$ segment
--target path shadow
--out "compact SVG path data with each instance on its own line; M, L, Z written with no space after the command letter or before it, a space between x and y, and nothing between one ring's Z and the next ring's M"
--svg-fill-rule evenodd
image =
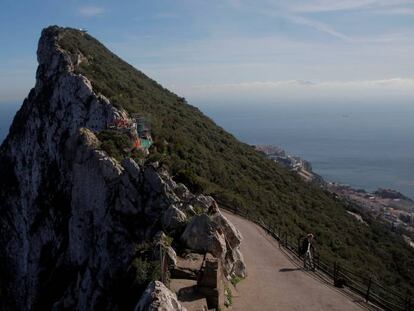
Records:
M281 272L287 272L300 271L304 269L301 268L282 268L278 271Z
M179 289L177 295L180 301L187 302L189 302L201 299L203 297L197 290L197 288L194 284L194 286L190 286Z

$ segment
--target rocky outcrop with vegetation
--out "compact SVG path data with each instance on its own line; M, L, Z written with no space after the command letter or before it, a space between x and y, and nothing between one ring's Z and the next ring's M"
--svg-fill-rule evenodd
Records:
M207 214L214 199L191 193L185 185L175 182L166 170L157 163L140 158L129 157L121 150L121 158L111 156L104 148L100 135L115 118L127 118L128 112L120 107L116 107L104 95L96 93L87 77L74 72L74 67L90 60L81 54L75 59L58 44L59 28L52 27L44 30L39 42L38 57L39 65L35 85L15 118L9 134L1 148L0 159L0 217L1 221L0 248L1 252L0 273L0 310L134 310L168 310L182 310L176 298L161 282L150 282L161 278L162 269L160 251L164 252L169 268L176 266L177 255L174 249L180 246L181 236L198 216L213 219L218 216ZM226 254L238 252L240 241L224 246L226 252L217 254L225 258L228 275L241 272L234 265L240 266L239 258L229 263ZM191 248L195 251L205 252L211 250L213 241L206 241L205 249ZM227 236L221 231L221 238L225 241ZM139 298L145 287L144 297Z
M162 283L158 281L152 281L144 292L142 296L135 309L135 311L188 311L179 302L176 295L172 292Z

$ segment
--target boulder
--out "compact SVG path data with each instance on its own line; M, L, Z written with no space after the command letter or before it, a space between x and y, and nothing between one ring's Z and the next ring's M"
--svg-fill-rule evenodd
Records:
M224 234L229 248L235 248L239 246L242 240L242 236L238 229L220 212L216 212L212 217L212 221L222 230Z
M162 225L165 231L172 232L173 232L182 228L185 226L187 219L186 214L173 205L171 205L164 213L161 220Z
M181 207L181 211L182 210L187 214L185 215L192 216L196 215L196 213L193 206L189 204L185 204Z
M132 178L133 179L138 183L139 183L141 174L141 170L138 164L131 158L126 158L122 161L122 165L124 168Z
M181 237L182 242L189 248L201 252L209 252L218 258L220 258L225 255L226 249L225 237L222 231L206 214L201 214L203 215L193 216L193 217L186 227L184 232Z
M227 251L224 257L223 265L225 277L229 278L235 276L243 278L247 277L246 276L246 268L243 257L240 251L240 244L242 240L242 236L238 229L219 211L212 216L211 215L212 220L216 225L220 229L221 229L225 237Z
M152 281L145 290L135 308L135 311L188 311L179 302L176 295L167 288L162 282L156 281Z
M226 258L224 266L224 270L227 275L227 277L235 277L244 278L247 276L246 267L242 253L241 253L239 248L235 248L230 251L226 254Z
M161 193L163 189L165 184L161 177L153 166L147 166L144 171L144 175L145 179L150 187L151 190L156 193Z
M206 213L208 212L210 207L215 201L211 196L207 196L200 194L191 200L191 203L195 209L200 215L200 211L202 213Z
M178 197L182 200L187 202L193 199L194 197L194 196L183 183L178 183L174 189L174 191Z

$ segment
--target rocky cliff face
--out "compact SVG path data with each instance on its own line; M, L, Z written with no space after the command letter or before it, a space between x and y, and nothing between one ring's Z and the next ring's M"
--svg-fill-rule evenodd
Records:
M140 291L134 292L131 264L140 255L138 246L147 243L161 229L178 241L194 213L192 206L200 201L205 211L210 207L204 196L198 197L190 193L184 185L176 184L166 172L155 165L139 165L129 157L119 162L101 150L99 140L95 134L105 129L108 123L116 118L125 117L127 113L114 107L104 96L95 93L89 80L72 69L81 61L87 61L80 54L77 60L72 60L57 44L57 27L44 29L39 44L36 83L15 118L8 137L0 148L0 251L0 264L1 308L9 310L120 310L135 305L140 297ZM224 260L228 277L235 273L243 274L244 265L238 250L240 239L233 243L238 231L220 219L213 228L212 236L219 227L227 229L230 240L222 243L223 248L219 254ZM207 240L207 245L198 251L208 251L213 240ZM221 240L226 241L224 230L220 230Z

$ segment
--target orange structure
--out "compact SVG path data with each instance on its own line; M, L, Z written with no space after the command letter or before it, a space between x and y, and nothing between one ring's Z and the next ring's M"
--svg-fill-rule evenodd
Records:
M128 134L131 140L132 144L132 149L142 150L148 152L149 147L152 145L152 140L149 127L146 125L145 118L141 117L137 117L132 120L128 118L116 118L106 126L110 129L119 131Z
M118 118L116 119L114 119L113 122L109 124L109 127L121 128L122 129L127 129L131 127L131 123L128 119Z
M139 137L138 137L134 139L132 144L133 146L133 148L138 149L140 149L141 145L141 141Z

